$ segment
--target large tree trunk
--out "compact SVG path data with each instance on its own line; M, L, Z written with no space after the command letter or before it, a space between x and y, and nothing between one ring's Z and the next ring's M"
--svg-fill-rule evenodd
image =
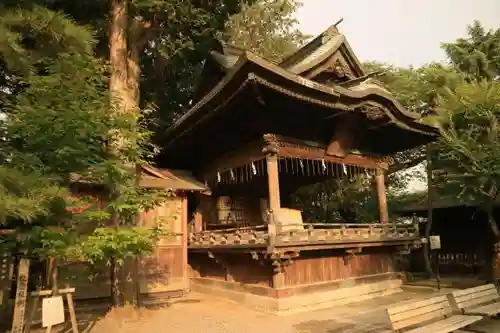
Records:
M140 65L141 55L147 42L144 34L144 30L148 25L143 22L141 18L137 16L131 19L128 27L127 46L128 50L127 57L127 93L126 102L127 112L136 114L140 112L140 80L141 70ZM124 262L123 273L122 277L123 281L125 302L139 306L139 297L140 289L138 269L139 269L139 263L138 258L127 258ZM136 186L139 183L141 170L140 165L135 165L136 175ZM140 218L138 214L133 222L136 226Z
M500 278L500 271L499 267L500 261L500 231L496 220L493 213L493 204L496 197L496 194L494 198L490 198L486 210L487 216L490 227L494 236L495 242L493 246L492 252L491 273L491 278L492 282L496 282L496 280Z
M110 66L110 78L109 83L111 111L119 115L127 112L128 89L127 46L127 33L128 29L127 14L127 10L128 0L111 0L111 22L109 32ZM112 302L115 307L123 304L120 296L119 269L116 258L111 258L111 292ZM123 137L118 133L112 133L112 140L109 147L115 154L119 154L120 148L123 144ZM120 195L117 184L111 184L111 191L112 200L117 198ZM119 228L120 223L118 213L114 211L112 214L112 223L115 228Z

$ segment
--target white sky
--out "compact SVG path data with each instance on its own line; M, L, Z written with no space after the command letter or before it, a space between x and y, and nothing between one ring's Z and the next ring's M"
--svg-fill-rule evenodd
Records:
M296 14L299 24L299 28L302 32L313 35L317 35L341 18L345 19L339 26L340 31L346 36L352 48L361 61L374 60L385 62L399 66L420 66L428 62L444 60L444 55L440 48L440 43L452 41L466 35L466 26L476 19L482 22L486 28L500 28L500 0L302 0L303 5Z

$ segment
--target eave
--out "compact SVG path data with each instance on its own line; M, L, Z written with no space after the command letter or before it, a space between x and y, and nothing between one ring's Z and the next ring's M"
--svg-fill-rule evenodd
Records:
M338 85L328 86L307 79L292 73L249 52L244 52L239 59L219 83L168 129L165 134L166 146L172 144L212 114L216 113L244 86L255 82L264 85L281 93L292 95L296 98L303 99L329 109L335 112L354 112L363 105L372 104L380 105L390 122L405 130L432 137L438 133L436 129L418 122L419 118L417 114L408 111L387 91L379 86L362 82L354 87L346 88Z

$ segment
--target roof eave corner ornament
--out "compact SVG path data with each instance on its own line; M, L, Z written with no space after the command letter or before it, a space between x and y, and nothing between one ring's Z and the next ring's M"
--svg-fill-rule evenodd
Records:
M345 19L341 18L327 29L324 33L322 40L322 44L326 43L331 37L339 34L338 25L343 22L343 20Z
M264 146L262 150L262 153L266 155L277 155L279 152L279 143L277 138L276 135L272 134L264 134L263 137L264 142Z

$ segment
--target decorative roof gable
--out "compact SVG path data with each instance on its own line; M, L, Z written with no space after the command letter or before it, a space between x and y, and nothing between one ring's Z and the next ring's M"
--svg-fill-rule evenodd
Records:
M358 59L353 52L344 35L340 34L336 26L337 25L333 25L309 43L281 62L280 66L295 74L326 85L337 84L362 77L366 74L365 73Z

